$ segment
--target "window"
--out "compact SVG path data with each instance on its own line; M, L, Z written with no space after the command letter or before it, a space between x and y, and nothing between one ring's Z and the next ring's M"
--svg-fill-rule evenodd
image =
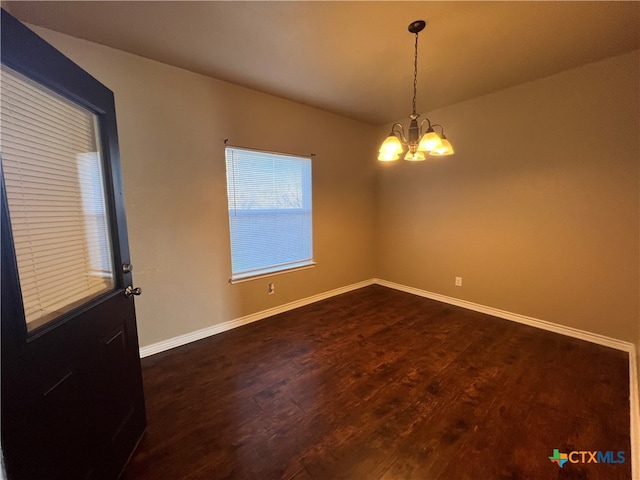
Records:
M104 185L99 133L96 115L29 80L3 65L0 71L2 117L1 121L0 150L13 238L27 329L31 331L83 303L114 288L115 280Z
M229 147L225 148L226 161L228 204L231 246L232 274L231 280L235 281L292 269L313 265L312 242L312 208L311 159L307 158Z

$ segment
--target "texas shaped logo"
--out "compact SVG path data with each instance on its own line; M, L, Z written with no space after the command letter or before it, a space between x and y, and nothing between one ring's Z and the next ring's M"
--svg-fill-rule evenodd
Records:
M559 449L554 449L553 452L553 456L548 457L551 461L557 463L560 468L562 468L564 464L568 461L568 455L565 453L561 453L560 454Z

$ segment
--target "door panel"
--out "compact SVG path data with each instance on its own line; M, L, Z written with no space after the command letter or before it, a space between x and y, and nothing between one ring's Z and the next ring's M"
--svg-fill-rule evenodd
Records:
M98 387L102 392L100 396L105 396L112 392L118 392L113 396L109 410L105 412L102 422L105 436L114 439L122 429L123 425L134 410L134 406L130 398L122 393L126 392L117 387L127 377L128 353L125 325L121 324L116 329L111 331L100 340L100 356L101 380Z
M36 420L43 425L39 432L39 441L30 448L45 453L34 466L38 468L36 472L39 478L44 478L56 469L56 465L62 464L69 465L68 471L70 478L87 478L91 472L91 463L92 453L86 439L91 436L88 430L89 420L87 409L88 402L82 390L82 383L75 367L71 365L53 377L53 381L49 381L44 386L42 395L39 399L41 404L35 406L34 411L41 412L41 418Z
M113 93L2 9L2 66L12 77L3 76L2 83L28 97L22 106L30 112L5 121L5 110L13 107L11 97L3 93L2 107L0 221L2 265L1 302L2 446L8 479L117 479L142 435L146 424L135 313L134 297L124 295L125 288L132 285L132 272L119 266L130 263L119 157ZM65 107L75 113L55 129L29 127L29 120L38 125L49 122ZM57 134L80 119L83 141L78 141L73 135ZM72 209L77 211L76 219L55 223ZM44 244L29 240L30 228L38 235L44 235ZM72 191L72 199L61 200L55 189ZM38 256L52 238L51 255ZM40 181L42 172L55 174L53 180ZM52 257L64 251L72 253L48 264ZM47 303L50 290L62 298ZM49 108L58 101L60 109Z

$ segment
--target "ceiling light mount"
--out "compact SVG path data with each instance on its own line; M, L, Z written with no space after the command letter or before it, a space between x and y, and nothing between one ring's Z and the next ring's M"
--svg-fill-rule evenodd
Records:
M410 161L419 161L426 160L426 154L433 156L444 156L453 154L454 150L444 134L444 128L439 124L432 124L427 117L418 124L419 115L416 108L417 86L418 35L426 27L426 22L422 20L417 20L408 25L408 32L415 34L414 69L412 111L409 128L406 137L403 126L398 122L392 126L390 134L380 147L378 161L397 161L407 146L407 152L404 158ZM433 127L440 127L441 135L437 134ZM426 121L427 127L422 129Z
M427 23L423 20L417 20L413 22L408 26L408 31L411 33L417 34L422 31L425 27Z

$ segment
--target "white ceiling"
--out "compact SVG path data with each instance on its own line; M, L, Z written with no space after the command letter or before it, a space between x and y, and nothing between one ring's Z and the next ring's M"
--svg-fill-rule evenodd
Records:
M418 112L425 112L611 56L640 48L640 2L452 2L299 1L295 2L208 1L200 2L40 1L36 2L7 1L2 5L23 21L286 98L379 126L403 118L411 112L414 37L406 29L411 21L424 18L428 26L419 36Z

